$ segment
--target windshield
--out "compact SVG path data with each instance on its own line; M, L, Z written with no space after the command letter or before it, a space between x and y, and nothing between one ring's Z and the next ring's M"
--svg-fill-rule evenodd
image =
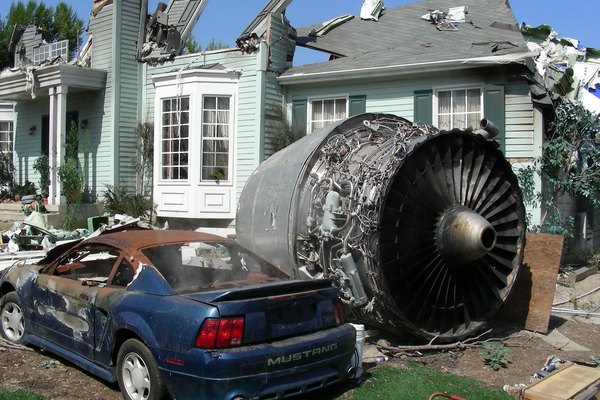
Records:
M289 278L281 269L264 261L233 242L192 242L188 243L168 244L147 248L142 251L173 289L178 292L183 292L243 286L265 282L275 281Z

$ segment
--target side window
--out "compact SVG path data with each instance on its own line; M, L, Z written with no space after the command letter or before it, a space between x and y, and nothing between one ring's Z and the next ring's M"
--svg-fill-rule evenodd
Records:
M308 113L309 119L309 134L323 127L340 120L347 118L348 114L348 103L347 98L334 98L330 99L310 100L309 105L310 109Z
M119 264L116 271L111 284L117 286L127 286L133 279L135 275L135 270L129 262L123 258Z
M437 106L435 110L436 125L440 130L450 130L454 128L465 129L469 127L475 129L479 127L479 123L483 116L483 97L481 88L469 88L465 89L445 90L436 90Z
M96 282L96 284L104 284L107 282L111 272L119 256L119 252L112 248L103 246L91 246L78 249L68 254L61 259L57 265L54 274L62 277L89 282Z

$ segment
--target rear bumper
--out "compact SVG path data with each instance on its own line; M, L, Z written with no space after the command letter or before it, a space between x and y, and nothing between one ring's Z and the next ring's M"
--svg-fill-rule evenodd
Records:
M329 330L275 342L216 352L210 352L203 350L193 350L195 360L186 355L184 365L163 369L163 376L172 395L179 400L203 398L230 400L234 398L270 400L288 398L324 388L338 383L346 379L347 372L351 367L351 359L354 352L355 340L355 329L347 324Z

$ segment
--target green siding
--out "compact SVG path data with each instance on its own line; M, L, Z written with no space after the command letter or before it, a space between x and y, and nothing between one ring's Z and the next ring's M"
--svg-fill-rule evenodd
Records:
M106 185L114 185L114 167L115 163L114 154L114 131L113 126L114 112L112 104L114 85L114 71L112 70L113 48L114 43L112 25L114 10L114 4L105 6L95 17L90 15L90 30L94 39L92 57L92 68L103 69L107 71L106 86L99 105L96 111L96 115L99 123L99 137L95 163L96 177L96 188L102 188Z
M116 54L118 62L115 63L115 85L119 85L118 95L115 99L116 122L115 126L116 146L116 184L123 185L133 191L136 186L136 169L132 167L135 165L138 148L135 130L137 123L140 119L140 108L138 104L141 97L141 73L142 65L136 60L137 48L137 41L141 24L140 17L140 1L130 1L122 3L119 17L117 21L120 26L120 35L114 38L116 44L120 44L120 49Z
M418 117L415 105L415 93L425 93L439 87L453 87L469 85L478 85L484 88L493 85L503 87L505 92L504 101L505 117L503 122L505 127L505 154L509 157L531 157L533 153L533 108L526 83L507 82L503 69L480 69L482 70L450 71L444 74L424 74L407 76L400 79L385 81L364 80L360 81L344 81L328 83L305 85L290 85L286 87L286 103L291 111L294 103L312 97L324 97L332 94L354 96L362 95L366 96L366 112L377 113L391 113L407 119L413 121ZM489 115L488 118L498 125Z

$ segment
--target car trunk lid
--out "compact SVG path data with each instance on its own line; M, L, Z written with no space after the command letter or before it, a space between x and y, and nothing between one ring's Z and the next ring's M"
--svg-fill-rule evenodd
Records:
M339 315L336 319L335 301L338 297L338 293L329 280L319 280L303 281L291 280L232 289L222 291L185 294L185 297L209 303L218 308L221 317L235 317L242 316L245 320L243 344L257 343L288 337L329 328L339 324Z

